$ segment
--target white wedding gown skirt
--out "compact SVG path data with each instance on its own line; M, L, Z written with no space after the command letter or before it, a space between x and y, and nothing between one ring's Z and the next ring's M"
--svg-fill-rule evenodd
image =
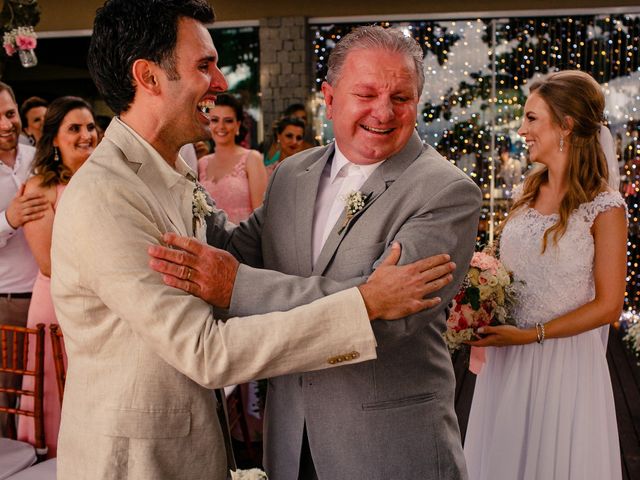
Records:
M613 395L606 357L608 325L575 336L525 345L486 349L486 362L477 378L464 447L470 480L621 480L621 464ZM527 209L508 221L501 238L501 259L519 282L519 303L514 313L519 326L526 328L550 320L575 309L591 300L594 294L592 267L594 250L590 228L598 213L625 204L619 194L606 192L572 213L567 231L556 247L550 242L544 255L540 253L542 235L547 228L555 223L556 217L542 215L532 209Z

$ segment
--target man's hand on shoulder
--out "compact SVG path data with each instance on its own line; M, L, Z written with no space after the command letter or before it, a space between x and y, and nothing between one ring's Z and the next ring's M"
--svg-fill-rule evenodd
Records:
M163 280L167 285L181 289L204 300L214 306L227 309L230 305L231 297L239 263L230 253L201 243L191 237L183 237L173 233L168 233L163 235L162 241L168 246L153 245L148 248L148 253L151 257L149 264L152 269L163 274Z
M391 252L369 278L367 282L358 287L366 305L367 311L371 320L377 319L390 320L400 319L425 309L434 307L440 303L441 299L437 297L426 299L424 297L439 290L453 280L451 273L455 268L455 264L449 261L449 255L442 254L422 259L407 265L397 266L401 251L400 243L395 242L391 247Z
M14 197L5 211L6 219L9 224L13 229L17 229L29 221L37 220L43 217L48 205L47 200L43 194L37 191L25 193L25 184L23 184Z

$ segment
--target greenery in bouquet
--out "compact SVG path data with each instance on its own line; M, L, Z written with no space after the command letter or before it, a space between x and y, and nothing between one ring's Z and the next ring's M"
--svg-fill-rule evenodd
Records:
M623 339L631 351L635 354L638 359L640 359L640 322L637 322L630 325Z
M510 314L515 303L516 294L512 276L495 256L489 250L474 253L471 261L469 270L458 293L453 299L447 321L447 330L443 335L448 347L452 352L460 348L463 343L477 338L476 330L482 326L502 324L515 324Z

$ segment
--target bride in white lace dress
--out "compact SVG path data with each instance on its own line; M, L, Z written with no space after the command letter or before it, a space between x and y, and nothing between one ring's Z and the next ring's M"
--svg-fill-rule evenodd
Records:
M531 85L531 95L526 103L523 123L518 133L526 139L531 160L540 164L526 179L502 232L500 244L500 258L519 283L520 302L514 312L518 326L485 327L483 339L471 344L486 347L486 363L477 378L465 443L465 454L471 480L618 480L622 476L613 395L605 354L609 324L620 316L625 290L626 260L626 212L623 199L618 192L607 185L608 173L607 160L599 141L604 99L599 85L586 73L564 70ZM618 176L617 168L611 168L611 177Z

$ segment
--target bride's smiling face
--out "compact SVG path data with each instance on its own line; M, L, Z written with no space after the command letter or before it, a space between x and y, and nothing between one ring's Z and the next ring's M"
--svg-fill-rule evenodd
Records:
M524 109L524 114L522 124L517 133L524 138L529 152L529 157L532 162L539 162L545 164L554 160L561 154L560 149L560 139L563 133L562 127L555 122L553 115L546 102L542 97L534 92L530 96L526 102ZM565 142L564 153L568 148L568 140L565 136Z

